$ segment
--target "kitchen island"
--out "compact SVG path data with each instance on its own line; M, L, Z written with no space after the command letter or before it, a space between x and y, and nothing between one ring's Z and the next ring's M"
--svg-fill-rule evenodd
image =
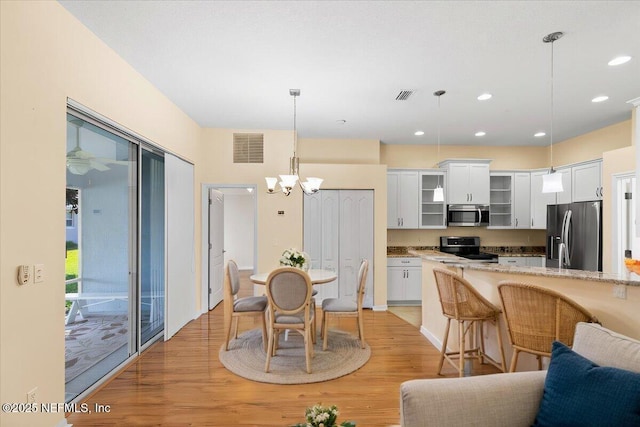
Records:
M500 281L509 280L532 284L552 289L569 297L594 314L604 326L617 332L640 340L640 276L633 273L620 275L616 274L564 269L558 269L477 263L433 250L419 251L411 250L409 254L422 258L422 319L421 332L440 350L447 319L443 316L432 270L435 267L448 268L462 275L486 298L498 306L502 306L497 287ZM498 354L496 341L492 325L487 324L485 334L487 353L495 358ZM536 369L535 357L523 353L519 361L518 370ZM504 321L501 325L503 333L503 340L508 367L512 353ZM457 328L452 324L449 341L452 351L457 350L456 344Z

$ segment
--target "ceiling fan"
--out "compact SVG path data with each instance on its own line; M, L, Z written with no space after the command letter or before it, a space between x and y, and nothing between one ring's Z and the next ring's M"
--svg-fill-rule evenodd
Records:
M84 175L93 169L100 171L105 171L110 169L106 164L114 164L127 165L129 161L121 161L105 158L99 158L87 151L81 149L80 144L80 129L83 125L84 121L77 119L69 120L76 128L76 146L67 153L66 160L67 167L70 173L77 175Z

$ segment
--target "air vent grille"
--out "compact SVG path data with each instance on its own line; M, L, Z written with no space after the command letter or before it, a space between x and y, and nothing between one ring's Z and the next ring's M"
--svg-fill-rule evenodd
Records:
M399 101L404 101L406 100L414 94L416 92L413 90L403 90L399 92L395 99Z
M264 156L263 147L263 133L233 133L233 163L263 163Z

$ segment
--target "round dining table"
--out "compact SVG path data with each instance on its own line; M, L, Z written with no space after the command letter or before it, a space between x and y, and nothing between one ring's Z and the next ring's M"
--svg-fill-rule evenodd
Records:
M310 278L313 285L320 284L328 283L333 281L337 279L337 274L333 271L321 269L309 269L307 272ZM256 273L258 274L251 275L250 279L253 283L261 285L265 285L267 279L270 273Z

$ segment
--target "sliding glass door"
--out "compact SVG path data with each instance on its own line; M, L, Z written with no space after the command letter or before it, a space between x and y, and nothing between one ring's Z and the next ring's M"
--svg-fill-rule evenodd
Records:
M136 299L135 293L137 256L137 191L138 149L137 145L84 119L67 114L67 213L66 226L76 224L75 234L67 233L67 269L77 275L66 281L67 315L65 321L65 365L66 401L72 400L125 361L138 350L135 331Z
M164 156L159 153L155 153L143 148L141 152L140 209L140 304L139 309L140 317L140 342L141 348L153 338L164 330L165 280L165 180Z
M165 226L165 165L164 154L129 135L81 113L74 111L67 115L67 180L65 225L67 230L66 257L67 268L66 287L65 352L66 402L73 400L104 379L117 368L162 335L165 327Z

